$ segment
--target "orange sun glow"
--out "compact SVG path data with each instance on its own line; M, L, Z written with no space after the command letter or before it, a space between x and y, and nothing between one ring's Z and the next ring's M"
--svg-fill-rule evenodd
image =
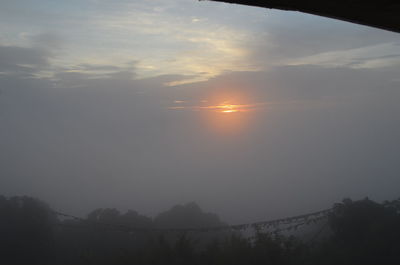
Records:
M221 133L225 135L234 135L242 133L245 129L250 127L250 123L253 119L252 113L260 109L265 107L265 103L253 102L249 98L249 97L242 93L237 92L235 93L216 93L205 98L208 100L200 100L191 104L189 101L178 100L174 101L175 106L168 108L174 110L190 110L199 114L204 124L204 128L212 131Z

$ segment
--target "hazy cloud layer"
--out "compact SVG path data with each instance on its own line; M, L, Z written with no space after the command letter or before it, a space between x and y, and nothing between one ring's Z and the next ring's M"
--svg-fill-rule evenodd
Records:
M368 196L378 200L398 197L399 173L398 153L400 127L399 86L400 38L396 34L311 16L221 4L179 0L175 1L92 1L39 3L43 9L33 7L31 2L8 1L0 12L0 89L0 193L8 195L25 194L39 197L51 203L54 208L81 215L97 207L132 208L144 214L154 214L174 204L195 201L209 211L220 213L223 219L233 223L295 214L327 207L346 196L357 198ZM229 114L218 113L224 104L248 110ZM44 25L40 14L47 14L48 24Z

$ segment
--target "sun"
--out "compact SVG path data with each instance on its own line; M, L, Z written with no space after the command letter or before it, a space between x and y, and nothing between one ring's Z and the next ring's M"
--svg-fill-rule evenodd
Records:
M223 101L218 104L207 106L205 107L207 111L203 112L207 126L204 126L210 129L215 133L222 134L224 137L229 136L237 135L243 132L243 130L248 126L247 121L249 117L244 106L240 104Z
M216 108L218 111L218 112L225 113L234 113L239 112L239 110L238 105L226 104L220 104L222 105L217 105Z
M238 110L230 109L228 110L223 110L222 113L233 113L238 112Z

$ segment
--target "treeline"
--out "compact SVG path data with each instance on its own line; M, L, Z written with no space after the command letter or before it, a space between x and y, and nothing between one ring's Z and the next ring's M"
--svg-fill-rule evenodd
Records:
M178 227L188 228L221 226L226 225L214 214L205 213L194 203L176 206L152 219L141 215L134 211L122 213L114 209L98 209L92 212L84 219L62 219L46 204L36 199L28 197L15 197L7 198L0 196L0 264L10 265L19 264L29 265L114 264L153 264L217 265L298 264L364 264L400 264L400 200L389 201L378 203L368 199L353 201L346 199L341 203L335 204L324 225L315 227L314 236L306 240L287 234L257 231L252 238L239 233L221 232L194 233L172 232L162 232L150 229ZM144 228L142 232L136 232L112 229L119 226L126 227ZM317 238L322 228L329 230L329 236Z

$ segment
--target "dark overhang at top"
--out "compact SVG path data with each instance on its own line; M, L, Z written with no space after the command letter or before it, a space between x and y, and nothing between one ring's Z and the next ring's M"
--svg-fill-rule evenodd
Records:
M284 10L297 11L332 18L383 29L400 33L400 0L375 0L371 1L361 0L262 0L211 0L214 1L232 3L269 8Z

